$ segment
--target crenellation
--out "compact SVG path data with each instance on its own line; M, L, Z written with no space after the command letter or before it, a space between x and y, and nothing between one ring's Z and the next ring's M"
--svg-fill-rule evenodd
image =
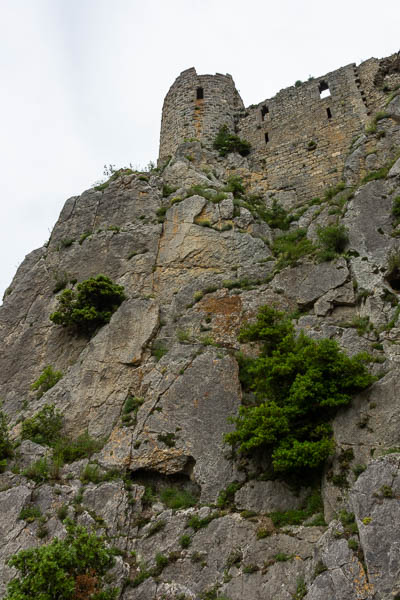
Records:
M400 58L398 54L382 59L371 58L358 66L353 63L321 76L282 90L273 97L245 108L231 75L198 75L193 67L183 71L169 90L164 102L161 131L160 150L160 160L175 152L178 146L187 139L195 138L210 149L221 125L227 125L228 129L251 143L252 149L250 156L259 166L271 190L289 190L296 189L297 197L317 196L327 187L336 184L341 178L346 156L353 139L363 131L370 118L378 111L384 109L388 91L400 86Z

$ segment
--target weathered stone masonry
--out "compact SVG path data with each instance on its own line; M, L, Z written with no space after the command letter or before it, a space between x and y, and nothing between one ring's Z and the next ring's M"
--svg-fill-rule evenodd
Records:
M295 189L298 197L317 196L328 186L333 185L340 180L345 159L353 139L362 132L368 120L375 112L384 108L388 90L400 84L400 62L398 54L384 59L371 58L358 66L351 64L323 76L280 91L276 96L245 109L230 75L197 75L194 67L182 72L170 89L164 101L160 145L160 160L172 155L181 142L193 138L199 139L206 147L211 147L219 128L224 124L252 144L251 156L258 164L266 180L267 188L272 191Z
M165 99L162 114L160 153L160 159L164 159L175 152L176 148L183 142L194 138L202 141L207 147L211 147L220 127L226 123L232 131L235 127L238 119L239 109L245 109L242 100L230 75L204 75L198 76L194 67L182 72L170 89Z

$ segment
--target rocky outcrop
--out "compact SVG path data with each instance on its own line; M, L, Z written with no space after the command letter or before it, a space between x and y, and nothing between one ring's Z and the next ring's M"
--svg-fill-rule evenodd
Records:
M67 200L47 246L31 253L19 268L0 309L0 394L16 448L0 479L0 595L5 596L6 585L15 572L5 563L13 553L65 535L65 517L103 533L120 554L111 575L121 600L228 599L389 600L400 593L400 575L398 571L399 453L398 364L400 359L398 293L400 289L398 225L392 209L400 196L399 149L398 96L388 105L388 117L377 121L376 131L361 135L350 150L344 173L346 184L320 199L299 203L295 190L271 190L250 157L220 157L193 141L183 144L162 171L147 173L123 172L104 185ZM338 413L333 423L336 448L322 475L322 506L316 499L315 482L275 479L268 468L268 456L236 457L224 442L241 403L253 400L242 396L236 352L257 353L257 345L238 342L239 329L266 303L296 315L296 329L317 339L332 338L350 355L368 351L377 381ZM48 316L56 309L58 292L101 272L125 288L126 298L109 322L89 337L51 323ZM21 422L52 403L62 416L64 442L84 434L97 446L64 465L56 461L52 448L21 438ZM342 223L348 232L346 251L328 261L319 260L319 229ZM306 228L307 252L296 257L273 242L281 235L289 236L299 228ZM40 397L30 387L48 364L62 372L63 377ZM277 205L292 214L280 231L268 214ZM231 174L240 175L245 194L225 186Z

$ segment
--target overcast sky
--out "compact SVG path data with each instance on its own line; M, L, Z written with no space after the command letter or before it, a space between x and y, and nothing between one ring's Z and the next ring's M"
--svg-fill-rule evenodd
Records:
M279 0L153 0L147 3L140 0L0 0L1 33L0 38L0 171L1 200L0 239L0 299L25 255L46 241L66 199L83 191L102 178L104 164L144 166L157 159L162 101L170 86L182 70L194 66L199 74L220 72L232 74L245 105L260 102L300 79L321 75L352 62L358 63L371 57L384 57L400 49L400 0L386 0L382 5L374 0Z

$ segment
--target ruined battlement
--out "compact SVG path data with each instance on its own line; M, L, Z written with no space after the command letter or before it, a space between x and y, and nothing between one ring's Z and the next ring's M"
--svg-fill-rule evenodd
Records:
M299 197L311 194L316 196L325 188L340 180L345 158L352 140L362 132L370 117L379 110L384 108L388 92L400 84L400 60L399 53L383 59L372 58L358 65L351 64L324 75L282 90L272 98L266 99L255 105L245 108L231 76L219 74L213 75L197 75L194 67L182 72L171 87L165 99L163 107L159 156L161 160L174 153L179 145L189 139L197 139L210 149L220 126L225 125L252 144L251 156L259 165L265 176L268 190L286 190L295 189Z
M189 139L199 139L206 147L211 147L220 127L226 123L231 130L235 129L239 116L239 111L245 109L242 100L237 90L231 75L198 75L193 67L182 72L171 87L164 101L162 117L159 159L163 159L174 153L179 145Z

